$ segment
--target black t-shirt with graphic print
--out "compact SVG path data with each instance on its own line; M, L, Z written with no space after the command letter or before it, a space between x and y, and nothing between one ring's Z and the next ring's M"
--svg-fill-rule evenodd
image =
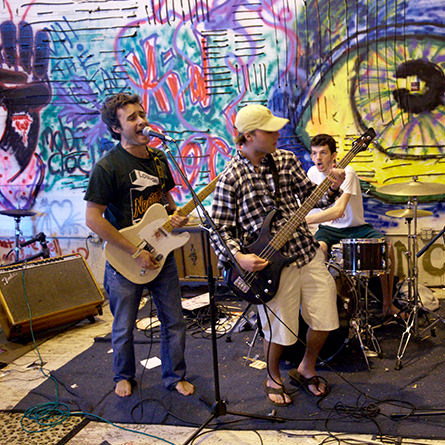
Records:
M176 186L168 165L166 155L160 150L150 148L150 156L146 159L136 157L127 152L119 143L96 163L90 175L89 183L85 194L84 200L107 206L104 216L111 224L119 230L134 224L139 221L150 206L155 203L167 204L166 193ZM157 162L163 173L163 178L159 178Z

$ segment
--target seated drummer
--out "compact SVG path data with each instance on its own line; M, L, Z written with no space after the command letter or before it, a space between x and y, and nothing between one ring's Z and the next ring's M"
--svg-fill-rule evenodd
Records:
M319 242L324 253L327 258L332 246L338 243L343 239L372 238L381 238L385 236L365 221L361 189L357 174L351 166L346 166L345 171L346 177L341 187L343 193L329 210L331 211L332 221L320 225L314 236ZM332 136L325 134L318 134L311 139L311 158L315 165L310 168L307 173L312 182L319 184L329 175L336 162L336 142ZM399 311L392 302L394 275L394 248L389 242L389 251L390 267L388 273L380 274L383 302L383 315L396 315ZM310 225L312 216L309 214L306 219Z

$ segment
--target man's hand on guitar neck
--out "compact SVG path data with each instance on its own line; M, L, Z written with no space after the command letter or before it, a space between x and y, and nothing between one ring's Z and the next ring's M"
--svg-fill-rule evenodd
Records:
M178 228L182 227L185 225L186 225L190 218L179 215L176 210L170 217L170 223L171 223L173 227Z
M331 183L330 187L334 190L338 190L343 182L345 178L345 173L344 169L336 168L332 168L328 176L328 177L331 182Z
M268 261L261 258L255 254L251 253L249 254L245 254L238 252L235 256L235 258L239 264L241 268L249 272L253 272L261 270L265 268L269 263Z

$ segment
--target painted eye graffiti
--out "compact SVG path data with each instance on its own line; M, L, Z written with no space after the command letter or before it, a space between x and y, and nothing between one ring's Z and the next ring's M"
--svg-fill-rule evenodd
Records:
M392 158L407 159L431 159L443 157L445 149L445 129L443 124L445 115L444 97L445 87L445 62L441 54L444 42L438 38L421 38L417 36L412 39L406 38L399 41L378 41L373 46L373 50L361 55L356 64L356 74L351 92L351 100L356 120L362 128L373 126L378 128L379 137L374 146Z
M403 111L416 114L433 111L434 109L443 104L443 95L445 91L445 75L439 66L427 60L419 59L407 61L397 67L395 75L396 79L405 78L412 76L417 76L420 80L411 84L411 91L418 91L420 88L420 81L424 82L425 86L425 93L412 93L408 88L400 88L393 91L393 96L399 106Z

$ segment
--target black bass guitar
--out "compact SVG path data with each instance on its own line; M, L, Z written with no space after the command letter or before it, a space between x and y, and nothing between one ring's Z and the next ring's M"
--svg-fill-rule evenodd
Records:
M311 194L282 228L272 237L270 233L270 226L277 210L271 211L265 218L257 240L244 248L242 253L253 253L270 262L265 269L255 272L250 272L240 275L234 266L228 264L224 272L224 277L227 284L235 294L248 301L255 304L261 304L266 303L274 297L278 289L281 272L284 267L293 262L294 258L282 255L280 250L289 239L291 239L297 228L302 223L309 212L327 191L331 182L327 177L321 184L317 186ZM338 168L345 168L357 153L365 150L376 135L374 129L369 128L361 137L354 141L351 149L337 165Z

